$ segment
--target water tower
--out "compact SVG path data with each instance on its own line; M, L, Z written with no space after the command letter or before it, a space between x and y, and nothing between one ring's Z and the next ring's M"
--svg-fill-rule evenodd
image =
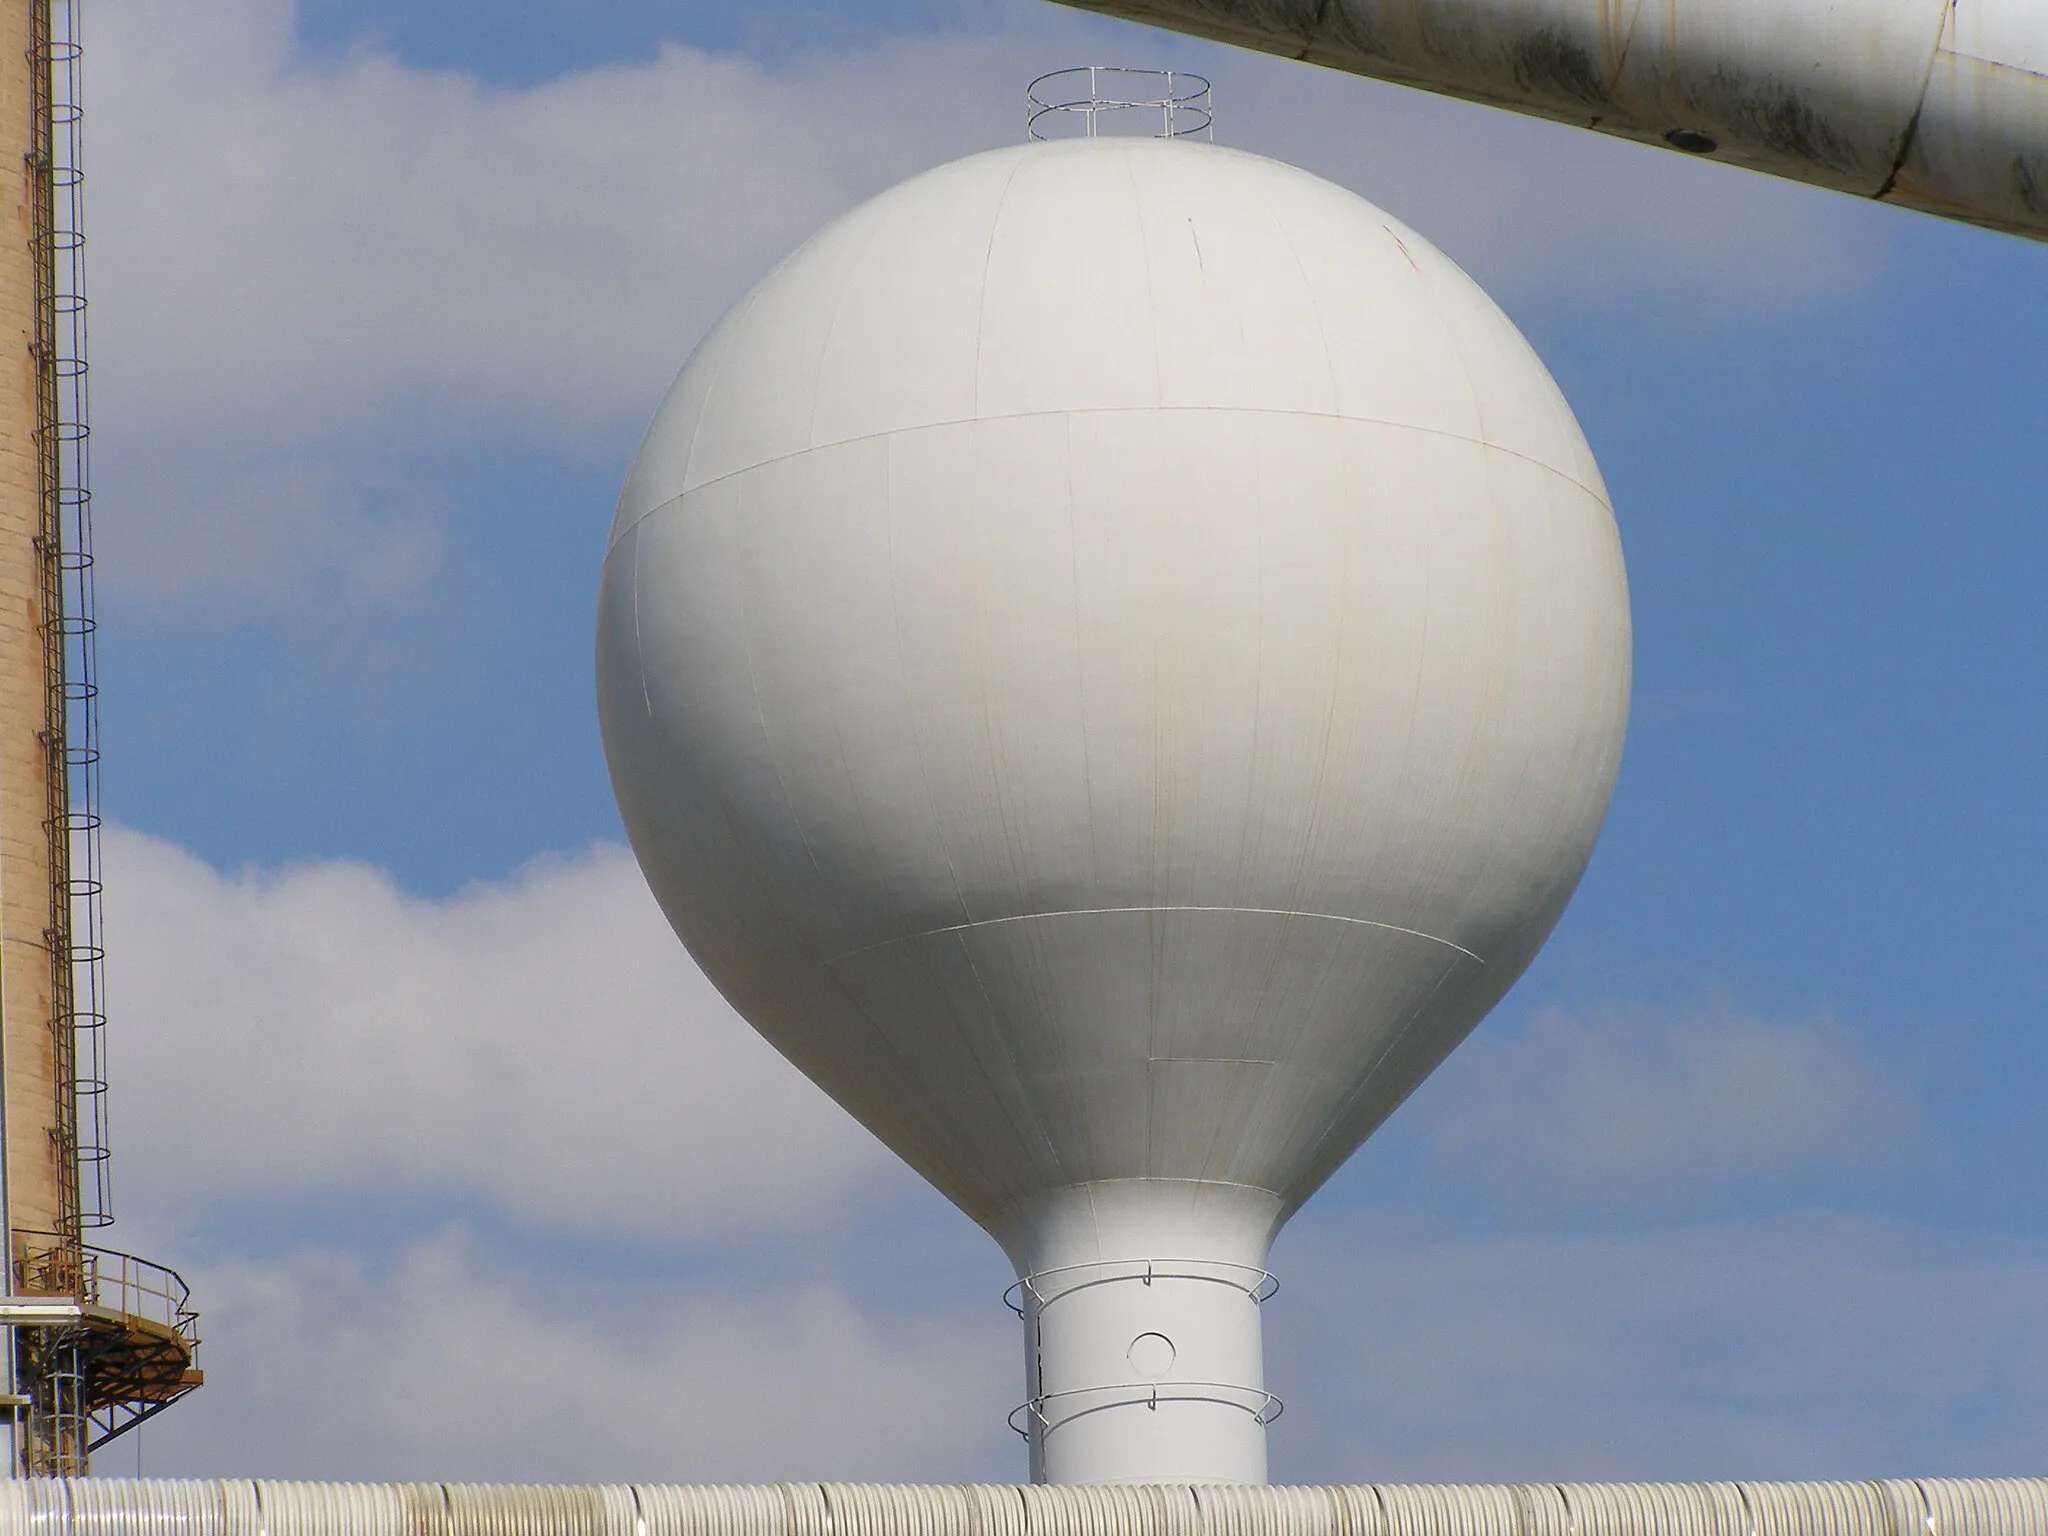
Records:
M1003 1244L1028 1336L1021 1427L1041 1481L1263 1482L1269 1417L1258 1321L1274 1232L1489 1011L1542 944L1580 878L1604 816L1621 750L1629 687L1629 615L1618 535L1595 461L1550 375L1498 307L1431 244L1352 193L1278 162L1184 138L1082 137L979 154L903 183L823 229L728 312L691 357L651 426L624 491L604 567L597 663L605 742L624 821L656 896L697 961L758 1030Z

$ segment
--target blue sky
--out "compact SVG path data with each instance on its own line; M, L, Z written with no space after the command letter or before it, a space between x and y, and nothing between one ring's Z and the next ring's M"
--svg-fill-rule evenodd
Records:
M686 1479L1021 1476L1022 1453L1001 1425L1019 1374L997 1251L749 1037L687 968L618 848L588 685L597 556L624 465L667 380L720 308L816 224L912 171L1016 136L1028 78L1088 58L1193 67L1217 80L1220 138L1303 164L1385 204L1465 264L1524 327L1572 400L1610 482L1629 562L1637 628L1636 708L1614 813L1579 898L1525 983L1282 1237L1271 1326L1275 1475L1289 1479L1978 1474L2030 1470L2048 1439L2048 985L2038 961L2048 847L2044 451L2048 438L2048 250L1682 159L1016 0L735 6L96 0L89 15L91 232L114 1026L115 1242L183 1266L206 1314L209 1387L142 1434L149 1473Z

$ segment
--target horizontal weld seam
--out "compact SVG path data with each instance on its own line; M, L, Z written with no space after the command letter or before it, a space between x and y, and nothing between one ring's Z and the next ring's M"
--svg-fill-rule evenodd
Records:
M1450 940L1418 930L1375 920L1332 914L1285 909L1179 904L1068 909L1017 914L950 925L879 941L832 956L833 962L846 960L885 947L984 927L1062 917L1148 913L1199 913L1238 914L1301 918L1362 926L1422 939L1449 948L1483 966L1488 963L1479 955Z

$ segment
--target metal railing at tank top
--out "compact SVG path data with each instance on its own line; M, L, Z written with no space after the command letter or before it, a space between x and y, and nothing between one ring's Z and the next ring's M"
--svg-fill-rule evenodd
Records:
M1210 82L1201 76L1181 71L1090 65L1054 71L1031 82L1027 89L1027 136L1033 141L1120 135L1213 140L1213 96Z

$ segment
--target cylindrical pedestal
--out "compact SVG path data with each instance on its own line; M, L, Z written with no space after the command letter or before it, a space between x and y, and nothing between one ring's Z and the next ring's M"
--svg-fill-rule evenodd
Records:
M1010 1249L1022 1277L1008 1296L1025 1321L1027 1401L1011 1414L1012 1425L1030 1438L1032 1480L1039 1482L1265 1482L1267 1474L1266 1429L1281 1405L1265 1388L1259 1306L1276 1287L1263 1265L1277 1213L1276 1198L1238 1186L1128 1180L1062 1189L1027 1225Z

